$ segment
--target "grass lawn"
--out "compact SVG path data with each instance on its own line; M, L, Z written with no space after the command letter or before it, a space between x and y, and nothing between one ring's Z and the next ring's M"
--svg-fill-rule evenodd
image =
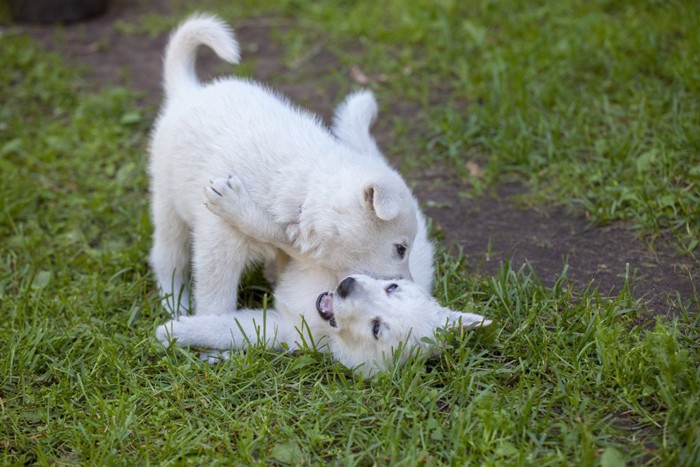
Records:
M8 32L0 37L0 336L0 462L4 464L316 464L324 462L347 464L623 465L628 464L700 465L700 321L697 296L675 318L650 317L628 289L611 298L568 287L565 269L554 287L545 287L532 269L504 264L497 276L481 278L468 274L462 260L439 252L435 294L441 303L495 319L490 329L448 337L441 356L417 362L367 381L311 350L286 355L255 347L216 367L199 361L194 351L161 348L154 338L154 327L165 320L146 261L150 238L145 151L152 116L127 89L113 88L99 94L82 91L73 68L20 36ZM519 2L412 2L395 0L385 4L287 1L268 7L217 1L207 2L228 20L262 13L290 17L296 26L280 33L291 59L324 34L342 61L361 61L365 72L391 78L373 84L384 106L402 98L423 108L427 134L413 165L443 164L461 170L471 158L485 165L486 177L475 186L489 187L503 179L516 178L531 187L530 202L553 201L582 206L595 221L628 220L646 237L673 234L680 248L692 256L700 231L700 42L695 2ZM153 16L123 30L162 32L176 20ZM258 300L266 288L253 276L243 294Z

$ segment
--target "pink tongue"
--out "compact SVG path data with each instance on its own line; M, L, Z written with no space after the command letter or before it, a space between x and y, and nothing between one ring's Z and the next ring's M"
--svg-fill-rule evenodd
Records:
M326 313L332 313L333 311L333 305L332 294L329 293L324 295L321 299L319 304L322 311Z

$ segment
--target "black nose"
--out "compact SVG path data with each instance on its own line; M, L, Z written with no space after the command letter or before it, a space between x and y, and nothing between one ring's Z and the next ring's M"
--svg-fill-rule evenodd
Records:
M346 298L353 290L356 283L355 279L351 277L348 277L341 281L337 288L338 295L342 298Z

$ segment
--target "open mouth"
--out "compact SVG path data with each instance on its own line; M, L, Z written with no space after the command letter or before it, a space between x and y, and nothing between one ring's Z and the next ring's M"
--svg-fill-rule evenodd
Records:
M332 327L337 327L333 311L333 292L325 292L320 294L316 302L316 308L321 318L329 322Z

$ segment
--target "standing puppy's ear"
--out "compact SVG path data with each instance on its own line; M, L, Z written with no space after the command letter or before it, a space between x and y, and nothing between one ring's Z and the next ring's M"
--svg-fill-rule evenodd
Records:
M471 328L489 326L492 322L492 320L487 319L483 316L476 314L459 312L443 308L443 310L447 313L448 321L448 327L456 327L460 325L464 328Z
M364 204L365 208L374 213L379 219L387 221L394 219L398 215L400 208L400 198L388 188L373 184L364 188L363 193Z
M371 91L367 90L362 90L351 94L337 107L333 118L332 133L340 140L358 152L375 157L383 157L369 131L377 115L377 103Z

